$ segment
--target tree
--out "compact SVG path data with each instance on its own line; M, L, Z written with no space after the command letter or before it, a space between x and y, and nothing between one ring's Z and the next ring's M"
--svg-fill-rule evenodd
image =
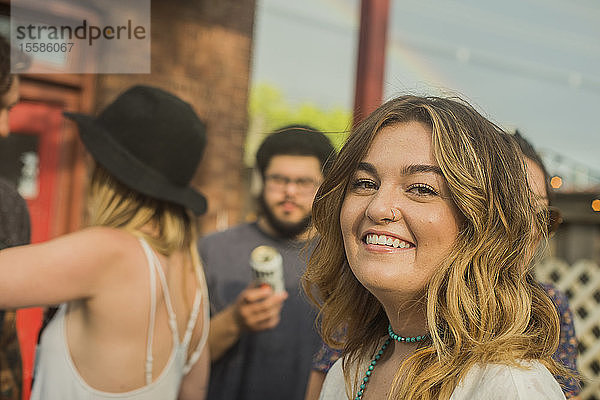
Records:
M285 98L281 90L273 85L265 83L259 83L251 87L248 109L249 113L249 127L246 139L244 159L247 166L253 166L255 153L265 136L280 127L291 124L304 124L312 126L324 132L332 142L335 147L339 150L347 138L351 124L352 113L340 107L336 107L325 110L310 101L295 105L290 104Z

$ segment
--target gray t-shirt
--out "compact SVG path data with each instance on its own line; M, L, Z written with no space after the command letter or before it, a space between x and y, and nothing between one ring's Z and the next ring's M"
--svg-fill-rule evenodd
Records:
M313 357L320 344L320 339L314 327L316 311L302 291L299 280L306 266L306 261L312 247L303 242L276 239L264 233L255 223L241 225L228 230L207 236L199 241L199 251L203 261L208 285L212 314L218 313L234 301L252 279L249 261L251 251L261 245L270 245L282 254L286 289L289 295L282 308L280 324L273 329L255 333L244 332L239 341L218 360L212 364L208 398L212 400L268 400L272 399L303 400Z
M7 247L18 246L28 244L30 239L30 223L28 210L26 202L18 193L16 188L10 183L0 177L0 249Z
M0 398L7 399L21 399L22 364L16 328L16 312L0 310L0 374L2 378L0 382ZM19 194L16 188L9 182L4 179L0 178L0 249L28 244L30 240L30 223L29 214L26 202Z

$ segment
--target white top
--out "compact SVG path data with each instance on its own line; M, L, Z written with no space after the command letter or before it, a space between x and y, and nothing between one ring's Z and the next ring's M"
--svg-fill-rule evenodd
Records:
M464 378L455 389L449 400L529 400L533 399L556 400L564 400L565 397L558 383L544 365L536 361L531 362L521 362L522 368L498 364L491 364L477 365L469 370ZM344 378L342 370L342 359L338 359L327 375L320 395L319 400L348 400L346 393ZM367 385L366 393L368 397L368 387Z
M203 274L198 270L198 287L183 339L180 344L175 314L171 304L169 292L164 272L156 255L145 241L139 238L148 262L150 278L150 291L151 297L145 372L146 378L146 385L140 388L120 393L104 392L93 388L87 384L78 372L70 354L66 338L65 319L67 304L63 304L43 333L36 358L36 371L34 384L30 400L100 400L104 399L153 400L173 400L177 398L181 381L183 377L197 360L207 340L209 319L208 296ZM152 347L156 306L156 276L158 274L169 317L169 324L172 332L173 342L172 352L166 365L160 375L152 382ZM192 333L200 310L201 302L204 308L203 332L197 348L187 361L187 355Z

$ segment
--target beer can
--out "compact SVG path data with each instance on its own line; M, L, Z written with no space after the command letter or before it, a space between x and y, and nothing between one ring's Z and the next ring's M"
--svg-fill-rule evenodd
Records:
M285 284L283 274L283 266L281 254L274 248L270 246L263 245L257 247L251 252L250 259L250 264L252 271L254 282L258 285L265 283L271 286L274 292L281 292L285 290Z

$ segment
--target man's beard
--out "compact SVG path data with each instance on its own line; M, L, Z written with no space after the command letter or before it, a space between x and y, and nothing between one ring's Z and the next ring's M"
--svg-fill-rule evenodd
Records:
M262 194L261 194L258 199L259 208L262 216L264 216L268 223L278 235L280 238L289 239L293 239L305 232L311 224L311 215L309 214L299 222L293 223L284 222L278 219L266 203Z

